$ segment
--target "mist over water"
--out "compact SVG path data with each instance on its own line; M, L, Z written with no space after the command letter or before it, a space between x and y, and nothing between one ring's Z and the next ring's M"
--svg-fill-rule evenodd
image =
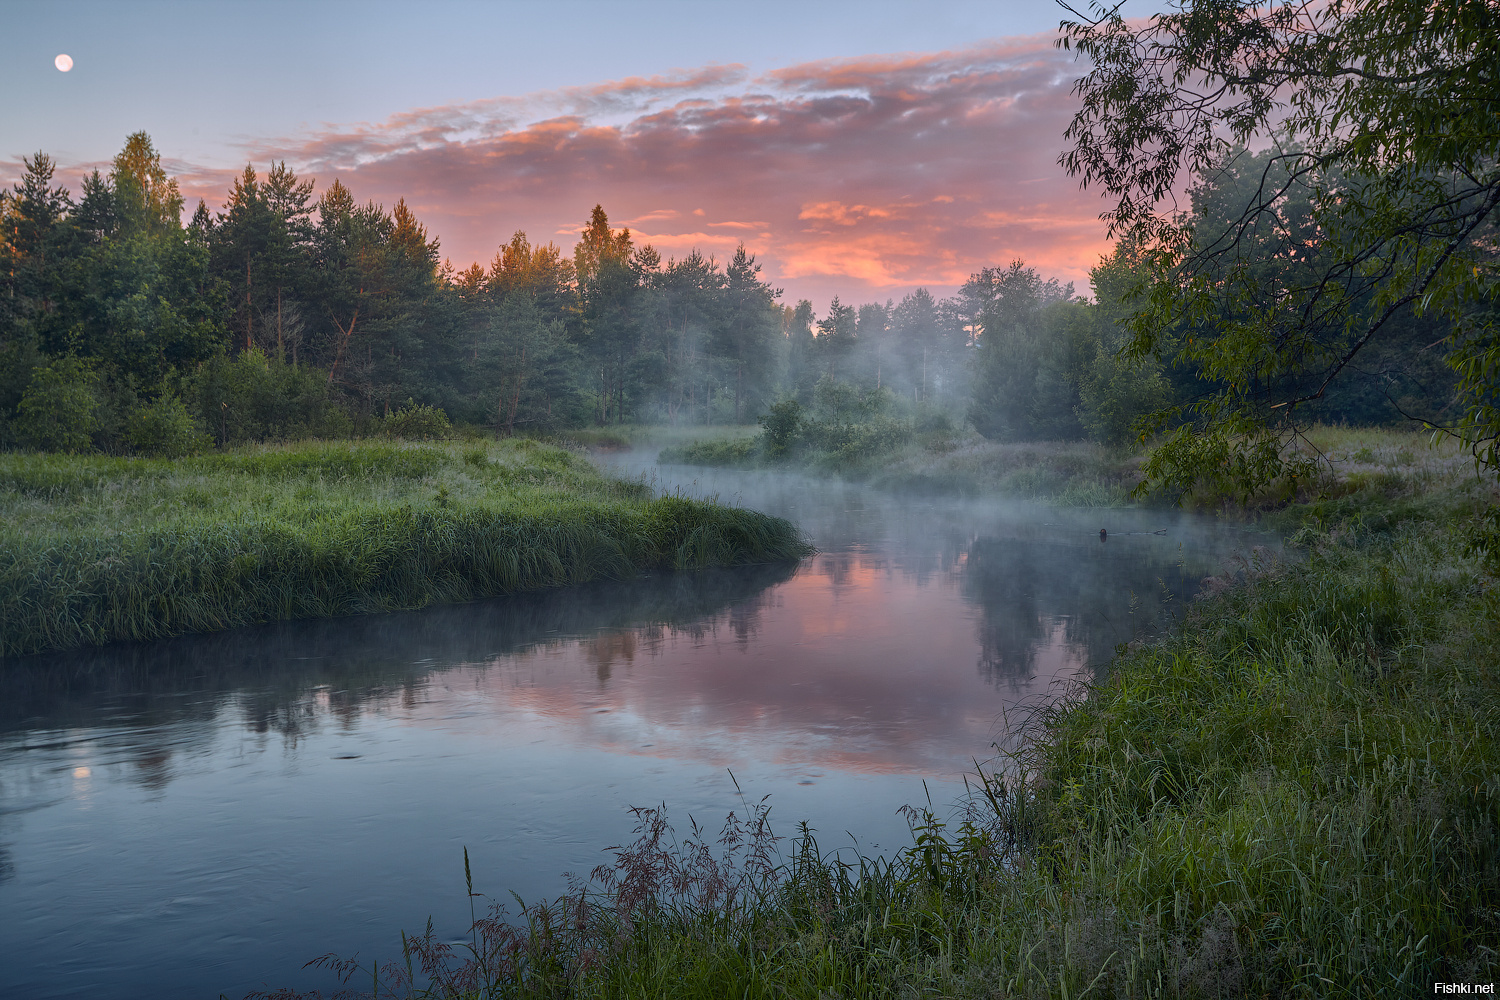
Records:
M1169 512L1060 510L1006 503L892 496L799 475L655 467L652 454L606 456L619 472L793 518L821 551L798 565L668 575L404 614L297 623L0 663L0 935L11 958L0 964L0 994L37 997L238 995L263 986L331 987L330 977L300 967L325 951L385 960L399 955L399 929L419 929L430 915L450 939L467 930L461 850L469 848L477 891L534 899L563 890L565 871L587 872L630 834L629 806L665 803L676 822L714 826L741 803L729 771L752 801L770 793L778 833L809 819L827 848L853 842L867 854L898 849L908 838L897 808L930 792L940 808L959 795L962 774L1002 736L1002 721L1105 669L1116 644L1162 629L1228 556L1264 540L1233 527Z

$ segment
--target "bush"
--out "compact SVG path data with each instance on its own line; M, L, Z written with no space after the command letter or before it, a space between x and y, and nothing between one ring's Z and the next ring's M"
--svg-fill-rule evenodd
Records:
M212 445L212 440L199 426L180 399L173 394L165 393L155 402L143 405L134 410L125 421L125 440L136 452L153 457L177 458L199 453Z
M384 436L409 440L440 440L452 435L452 427L444 411L426 404L418 404L409 397L405 404L398 410L387 413L380 423L379 433Z
M868 390L824 376L815 387L814 417L801 423L801 438L814 448L829 453L836 461L864 457L895 449L909 441L912 435L911 424L888 415L895 399L887 389Z
M912 429L905 422L882 418L860 423L831 423L815 422L807 425L806 438L815 447L830 454L837 459L849 459L870 456L897 449L912 438Z
M803 421L801 404L793 398L772 405L767 413L758 418L758 422L764 429L763 437L765 453L769 456L779 456L785 453L795 440L801 430Z
M24 392L30 384L34 370L45 360L34 341L29 339L14 339L0 346L0 448L15 444L13 421Z
M273 359L256 349L231 357L221 353L200 366L184 383L183 394L187 407L222 445L252 442L347 437L353 432L353 421L333 394L324 370L308 365L299 366Z
M749 464L756 458L758 451L756 438L742 439L717 439L687 443L681 446L665 448L659 453L658 462L666 464L684 464L717 466Z
M41 451L78 453L92 450L92 434L98 425L98 375L82 360L70 356L55 359L36 368L20 402L13 430L17 442L23 447Z
M915 431L919 433L948 435L954 433L956 428L949 414L941 410L923 406L918 412L913 421Z

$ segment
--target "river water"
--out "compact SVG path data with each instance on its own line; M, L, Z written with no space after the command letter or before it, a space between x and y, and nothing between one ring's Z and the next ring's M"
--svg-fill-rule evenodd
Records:
M741 802L771 795L773 827L783 835L808 819L824 846L890 853L909 839L898 807L931 799L941 810L958 799L964 775L1026 710L1103 671L1117 644L1161 629L1232 555L1264 540L1227 525L1170 512L1070 511L1007 503L902 497L796 476L653 466L648 456L604 459L659 486L792 517L820 551L799 565L668 575L410 613L268 626L219 634L0 662L0 996L209 998L283 986L330 989L336 981L302 963L327 952L385 960L399 956L399 930L421 930L430 915L443 936L460 938L468 925L462 850L469 849L476 891L535 900L564 890L566 872L587 872L631 834L630 806L666 805L670 817L715 828Z

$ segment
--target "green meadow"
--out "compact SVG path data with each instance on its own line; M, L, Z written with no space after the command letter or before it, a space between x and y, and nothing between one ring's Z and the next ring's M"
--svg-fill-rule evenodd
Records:
M0 458L0 654L6 655L229 628L269 620L347 615L412 608L645 572L796 559L807 547L787 521L712 502L657 496L647 485L606 478L576 451L526 440L443 444L351 442L253 446L176 460L7 453Z

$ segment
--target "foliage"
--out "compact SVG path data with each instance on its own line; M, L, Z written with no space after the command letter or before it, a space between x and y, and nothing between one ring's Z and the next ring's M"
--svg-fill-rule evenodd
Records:
M758 418L758 422L764 430L763 439L763 448L769 457L777 457L785 453L802 430L803 420L801 404L794 399L788 399L772 404L767 412Z
M782 307L755 257L741 246L724 263L695 250L670 260L611 224L602 206L595 206L571 255L516 232L489 263L456 272L442 264L439 242L400 198L392 208L363 202L337 179L320 188L279 162L260 173L250 164L234 179L218 214L200 204L185 227L179 223L180 195L147 136L132 134L108 175L92 175L76 195L53 183L54 165L43 153L26 159L23 179L0 199L0 350L10 359L0 377L0 437L16 444L15 418L32 367L69 354L84 360L98 376L94 448L116 455L132 450L130 422L167 387L219 446L376 432L408 400L470 428L489 427L509 435L654 421L672 424L739 424L787 399L806 410L808 423L775 432L774 455L805 447L840 465L902 447L911 414L961 423L960 413L996 439L1124 440L1150 372L1094 361L1101 345L1118 354L1113 315L1021 264L980 269L947 301L919 288L898 302L847 304L836 298L820 319L809 301ZM891 416L814 415L824 381L850 387L860 398L884 398Z
M1153 358L1124 357L1100 344L1091 365L1080 381L1078 412L1089 438L1117 447L1130 443L1145 418L1170 402L1170 389Z
M1483 0L1256 4L1185 1L1170 11L1133 23L1112 6L1063 23L1061 41L1093 65L1076 86L1084 104L1066 133L1075 145L1060 158L1068 170L1115 199L1105 216L1143 255L1130 349L1137 356L1172 357L1208 382L1207 390L1161 414L1161 425L1182 421L1154 453L1146 469L1152 483L1186 489L1199 477L1231 475L1248 492L1278 476L1311 472L1286 450L1322 401L1406 315L1439 325L1436 335L1457 375L1461 411L1445 427L1469 444L1482 465L1500 467L1500 414L1495 393L1497 277L1493 230L1500 198L1493 41L1500 24L1494 4ZM1191 216L1170 215L1160 207L1186 174L1197 182ZM1270 140L1271 147L1251 163L1243 144ZM1215 187L1233 192L1233 200L1216 206L1208 196Z
M408 440L440 440L451 436L452 430L450 422L442 410L409 399L400 409L387 414L381 422L380 433L385 436Z
M1075 402L1067 384L1074 379L1069 370L1069 340L1055 321L1059 307L1072 298L1072 287L1044 281L1036 271L1015 260L1007 269L986 269L971 279L971 297L979 308L974 320L978 341L973 399L968 419L981 434L1000 441L1075 437L1070 428L1057 426L1060 415L1064 425L1071 422Z
M183 398L191 413L208 428L220 446L260 441L286 441L307 438L336 438L350 435L355 425L342 405L340 395L330 387L326 371L269 357L257 348L231 355L221 352L197 366L183 381Z
M86 363L76 357L64 356L35 367L18 406L13 431L20 446L40 451L75 453L91 450L93 433L98 425L97 375Z
M175 394L164 391L156 401L140 406L131 413L126 423L124 437L133 450L142 455L164 458L179 458L201 452L212 445L212 438L205 433L189 413L185 405Z
M456 272L441 263L440 244L401 198L390 208L360 201L337 179L321 187L279 163L237 175L217 215L201 204L183 227L180 195L148 137L137 132L105 175L90 175L76 194L53 183L54 165L44 153L26 158L23 178L0 202L0 445L19 445L19 406L34 368L71 355L87 365L96 377L92 447L114 455L133 450L131 422L172 391L218 446L375 433L407 402L441 412L469 433L542 434L635 423L738 424L791 400L804 410L798 426L778 422L759 458L794 457L848 469L901 451L915 435L946 448L967 421L995 442L1095 440L1116 446L1177 425L1142 419L1164 403L1189 422L1160 455L1197 448L1200 467L1237 451L1234 439L1200 434L1194 407L1232 388L1237 357L1187 322L1161 327L1163 351L1150 352L1120 323L1141 307L1134 293L1160 261L1151 245L1125 240L1094 272L1092 303L1022 263L978 269L949 300L919 288L897 302L849 304L836 297L820 318L809 301L783 306L744 246L722 262L696 251L667 260L594 208L572 253L516 232L489 263ZM1299 413L1325 421L1385 422L1404 411L1443 425L1463 416L1451 393L1466 378L1472 398L1489 370L1487 312L1471 309L1460 323L1409 308L1394 314L1363 349L1368 371L1298 405ZM1230 158L1193 188L1193 231L1204 235L1231 227L1249 193L1286 178L1286 197L1244 229L1244 247L1289 246L1277 226L1309 246L1315 178L1281 164L1265 174L1261 158ZM1253 433L1232 461L1240 479L1275 467L1286 451L1278 438L1256 451ZM881 403L880 413L836 413L828 408L828 384ZM1279 264L1260 261L1244 272L1270 287Z

